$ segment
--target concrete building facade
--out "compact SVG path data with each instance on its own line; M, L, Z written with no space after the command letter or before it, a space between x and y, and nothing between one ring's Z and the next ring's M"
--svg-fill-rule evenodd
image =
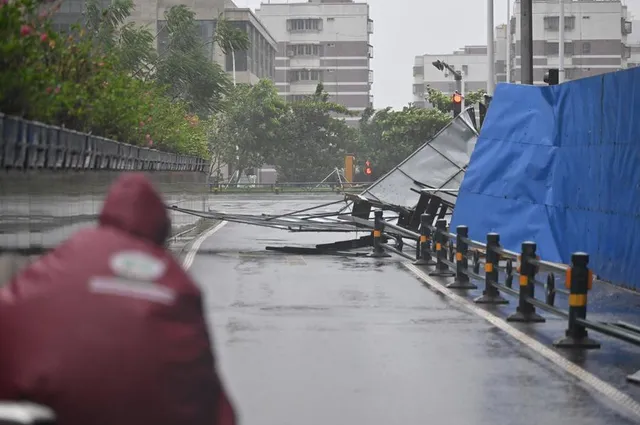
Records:
M626 38L632 33L633 27L627 8L620 0L564 0L565 54L565 79L569 80L591 76L626 68L631 55L631 50ZM543 78L547 69L559 67L559 4L557 0L533 0L533 50L534 84L544 84ZM516 0L511 20L513 37L513 82L521 82L520 29L520 1Z
M352 0L310 0L306 3L280 3L262 4L255 13L278 42L278 53L276 57L275 81L280 94L288 101L295 101L314 93L318 83L322 82L330 96L330 100L343 105L353 111L360 112L372 104L371 87L373 83L373 74L369 60L373 57L373 48L370 42L370 36L373 32L373 22L369 16L369 6L365 3L356 3ZM347 117L348 121L357 122L358 117Z

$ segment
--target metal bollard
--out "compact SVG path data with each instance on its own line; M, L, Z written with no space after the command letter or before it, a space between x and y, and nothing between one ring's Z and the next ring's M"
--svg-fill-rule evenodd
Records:
M421 214L421 225L420 229L421 235L417 245L416 256L416 260L413 264L415 265L430 266L437 264L433 260L431 254L431 239L430 241L431 231L429 226L433 219L432 215L426 214Z
M515 313L507 317L506 321L515 322L535 322L539 323L547 321L543 317L537 314L534 306L528 302L528 298L534 298L535 279L537 267L529 261L536 258L536 254L537 246L535 242L526 241L522 243L521 248L520 262L519 297L519 304Z
M477 287L475 284L471 283L469 277L466 273L468 269L468 244L466 241L468 238L468 226L461 225L456 228L456 251L455 255L456 267L456 277L455 281L447 285L448 288L455 289L476 289Z
M447 264L446 264L441 260L446 260L446 251L443 246L447 240L447 237L442 233L446 231L447 221L442 219L437 221L436 224L435 242L436 244L435 251L436 249L436 270L430 273L429 276L446 277L452 277L456 274L450 270Z
M566 330L565 337L554 342L554 346L561 348L574 348L589 349L600 348L600 343L590 338L584 325L579 323L577 319L586 319L587 303L587 292L591 289L593 278L592 273L588 268L589 257L588 254L579 252L572 255L571 266L567 271L566 280L566 287L570 290L569 301L569 314L568 329Z
M498 282L498 278L499 274L498 270L500 255L494 250L491 248L496 248L500 246L499 239L499 234L495 233L487 233L485 273L485 288L482 295L474 300L475 303L486 304L508 304L508 300L501 296L500 291L492 284Z
M384 258L392 256L386 252L383 247L382 237L382 233L384 229L383 211L379 209L374 211L374 229L372 233L373 237L373 251L369 255L369 257L376 258Z

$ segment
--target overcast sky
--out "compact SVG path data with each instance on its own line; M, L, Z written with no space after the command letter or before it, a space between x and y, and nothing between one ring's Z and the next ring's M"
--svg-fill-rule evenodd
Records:
M368 0L371 17L374 21L374 32L372 39L374 54L372 65L374 72L374 82L373 86L374 106L379 109L388 106L400 108L412 100L412 69L414 56L424 54L449 53L467 44L486 44L486 0ZM495 0L494 25L506 23L507 7L507 0ZM234 0L238 7L250 7L254 10L260 6L261 0ZM623 0L635 16L640 16L640 0ZM640 31L640 27L633 30ZM285 2L279 0L273 2Z

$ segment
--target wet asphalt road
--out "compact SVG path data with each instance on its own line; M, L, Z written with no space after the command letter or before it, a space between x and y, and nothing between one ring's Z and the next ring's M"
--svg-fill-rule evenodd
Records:
M622 424L639 423L616 406L464 307L454 304L427 287L411 274L397 257L383 259L284 255L265 251L267 245L310 245L345 238L349 235L321 234L299 234L229 223L203 242L189 271L204 289L220 368L244 425L435 424L459 425L482 424ZM617 342L598 337L605 347L598 354L588 354L582 363L618 387L624 387L624 374L619 367L640 368L637 353ZM215 198L211 206L224 211L249 213L284 212L325 202L330 196L302 200L284 196L271 196L258 199L239 196ZM544 342L564 332L564 323L552 319L529 332ZM513 301L500 313L504 316L516 307Z

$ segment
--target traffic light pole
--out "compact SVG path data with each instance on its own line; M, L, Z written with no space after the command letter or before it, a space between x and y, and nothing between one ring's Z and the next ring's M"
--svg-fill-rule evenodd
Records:
M521 3L521 60L521 84L533 85L534 81L533 70L533 52L532 48L533 40L533 24L532 20L533 6L533 0L522 0Z
M462 83L462 76L459 72L455 72L454 75L455 80L456 84L456 90L460 93L462 97L461 108L464 109L465 107L465 100L464 96L465 96L464 90L464 86Z

